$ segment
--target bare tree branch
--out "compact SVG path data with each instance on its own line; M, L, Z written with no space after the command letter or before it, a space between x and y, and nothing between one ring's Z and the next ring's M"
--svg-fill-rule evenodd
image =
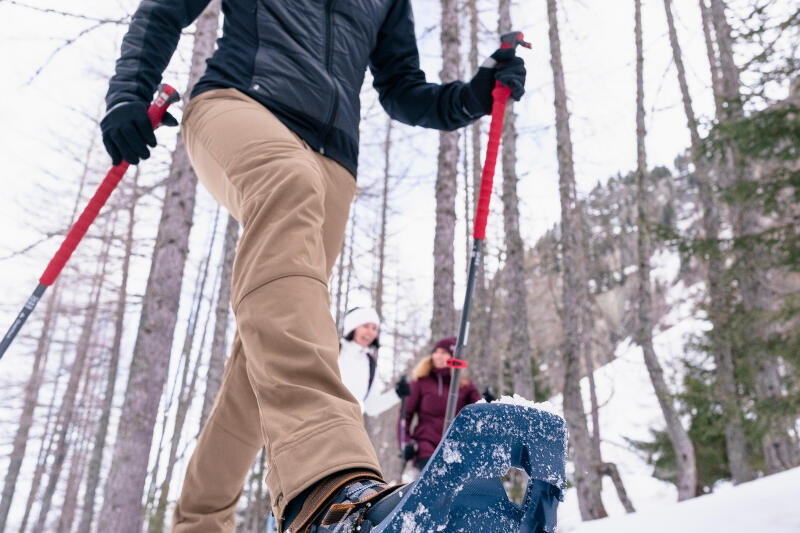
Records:
M53 51L43 64L39 66L30 78L26 81L24 85L29 85L36 79L58 54L69 46L75 43L78 39L107 24L107 22L96 22L95 24L83 30L73 37L66 40Z
M100 23L104 24L109 23L124 25L130 24L130 14L120 18L109 18L93 17L82 14L78 14L49 8L44 8L27 4L16 0L6 0L9 4L43 13L51 14Z

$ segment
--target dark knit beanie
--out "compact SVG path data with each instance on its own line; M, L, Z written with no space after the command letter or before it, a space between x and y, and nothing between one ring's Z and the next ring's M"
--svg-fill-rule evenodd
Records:
M448 352L453 357L457 342L457 337L448 337L442 339L438 341L432 350L432 352L439 348L441 348Z

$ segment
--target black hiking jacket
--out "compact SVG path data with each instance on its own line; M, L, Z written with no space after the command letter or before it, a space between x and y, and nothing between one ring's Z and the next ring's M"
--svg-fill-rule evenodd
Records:
M429 83L420 67L410 0L221 0L224 16L223 35L218 41L218 49L207 62L207 71L194 89L193 95L216 88L235 88L263 104L315 150L336 160L355 175L358 158L360 107L359 94L367 67L371 69L381 103L392 118L407 124L445 130L461 128L484 114L467 84L459 81L442 85ZM121 55L106 98L107 107L134 100L149 102L176 47L182 30L198 17L211 0L143 0L135 13L122 45Z

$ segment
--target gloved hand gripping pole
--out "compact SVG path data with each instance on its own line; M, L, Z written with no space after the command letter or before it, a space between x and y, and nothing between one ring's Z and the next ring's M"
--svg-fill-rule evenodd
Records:
M481 259L496 164L502 132L506 105L512 90L497 81L492 93L493 102L488 144L482 175L478 201L474 223L473 239L474 239L470 260L465 297L455 351L452 359L447 363L453 369L448 396L443 432L445 435L453 420L457 404L460 378L462 369L467 367L467 363L461 359L463 351L468 339L470 313L479 258ZM511 32L501 36L501 48L532 47L524 40L523 32Z
M1 359L25 322L40 300L48 287L53 284L74 251L113 191L116 187L129 167L129 163L123 160L121 164L112 167L100 185L84 210L65 238L60 247L40 278L38 285L23 307L8 331L0 342L0 357ZM159 126L169 106L179 100L179 94L174 88L165 84L161 84L155 99L148 109L148 115L154 129Z

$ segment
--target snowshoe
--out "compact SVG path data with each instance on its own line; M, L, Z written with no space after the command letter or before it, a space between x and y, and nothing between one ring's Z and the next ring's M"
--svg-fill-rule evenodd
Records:
M376 474L361 470L345 471L325 479L310 492L298 513L291 513L285 532L291 533L554 533L556 523L556 509L565 489L566 425L562 418L552 413L520 405L483 403L466 406L457 417L417 481L407 486L388 486ZM500 478L512 468L523 470L529 478L522 504L515 504L508 497Z
M565 471L567 440L566 424L560 416L541 410L519 405L494 403L468 405L461 411L416 482L383 499L368 512L359 533L428 533L432 532L465 533L550 533L555 532L557 507L566 486ZM520 505L509 500L500 478L513 467L525 471L529 477L526 493Z

